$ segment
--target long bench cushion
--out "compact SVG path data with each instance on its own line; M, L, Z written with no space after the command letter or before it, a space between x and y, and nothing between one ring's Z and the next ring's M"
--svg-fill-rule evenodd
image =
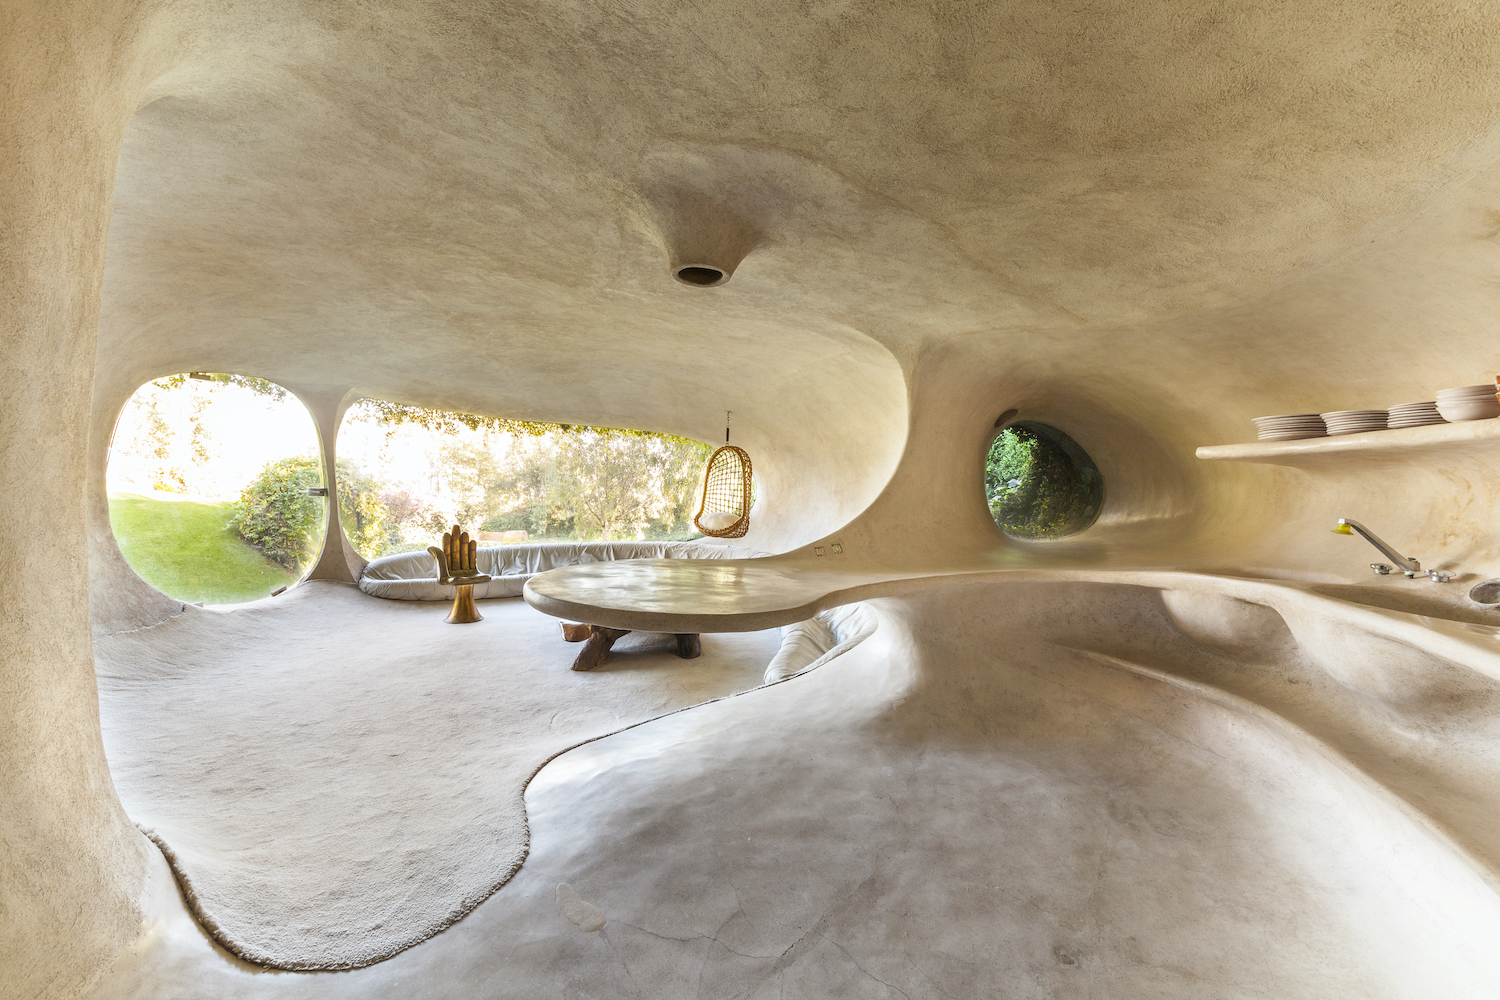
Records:
M782 627L783 639L780 648L767 667L763 679L767 685L820 665L853 648L874 633L878 623L874 612L865 603L856 603L825 610L812 619Z
M474 588L475 599L521 596L525 580L538 573L561 566L612 560L650 558L750 558L768 554L757 550L714 543L686 542L562 542L483 547L477 550L477 569L493 579ZM452 600L454 588L438 584L435 559L425 550L379 557L367 564L357 586L365 593L387 599L425 601Z

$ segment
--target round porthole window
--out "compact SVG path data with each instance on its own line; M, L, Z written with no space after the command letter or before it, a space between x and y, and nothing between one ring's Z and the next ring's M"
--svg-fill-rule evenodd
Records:
M1005 427L993 441L986 459L985 491L989 509L998 527L1008 536L1023 539L1055 539L1079 533L1093 524L1101 512L1105 488L1097 466L1082 448L1065 433L1047 424L1024 421Z

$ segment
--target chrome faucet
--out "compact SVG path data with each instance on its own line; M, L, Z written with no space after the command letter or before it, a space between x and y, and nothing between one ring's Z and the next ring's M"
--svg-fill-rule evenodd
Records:
M1358 522L1348 518L1340 518L1332 532L1346 535L1357 533L1367 540L1410 579L1424 574L1434 582L1445 583L1451 579L1451 574L1434 570L1423 571L1417 558L1401 556L1388 544ZM1384 563L1370 563L1371 569L1378 575L1389 575L1393 569L1392 565Z

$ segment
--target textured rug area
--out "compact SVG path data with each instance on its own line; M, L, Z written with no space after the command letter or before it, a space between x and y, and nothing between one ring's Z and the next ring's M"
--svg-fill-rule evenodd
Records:
M528 833L522 796L526 782L544 762L569 747L647 719L755 686L779 645L779 632L704 636L701 658L681 661L670 636L633 634L620 641L605 666L589 674L568 669L579 647L562 642L557 623L516 599L482 602L483 623L445 625L446 606L377 600L340 584L308 584L268 602L222 614L195 609L162 624L96 641L102 729L112 776L129 815L165 852L201 922L230 950L252 962L290 969L342 969L377 962L448 927L510 878L527 854Z

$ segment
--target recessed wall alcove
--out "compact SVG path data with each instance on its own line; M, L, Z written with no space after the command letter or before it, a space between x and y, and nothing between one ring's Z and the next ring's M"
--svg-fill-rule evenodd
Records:
M877 562L905 561L915 565L1010 565L1161 557L1168 552L1183 556L1214 515L1201 504L1206 477L1182 436L1144 385L1063 378L1012 363L1004 338L975 336L953 340L924 354L913 377L911 427L901 463L879 501L836 534L850 552L866 552ZM1009 538L997 528L986 500L985 457L996 438L998 425L1036 424L1061 429L1094 464L1104 488L1102 502L1084 531L1039 542Z

